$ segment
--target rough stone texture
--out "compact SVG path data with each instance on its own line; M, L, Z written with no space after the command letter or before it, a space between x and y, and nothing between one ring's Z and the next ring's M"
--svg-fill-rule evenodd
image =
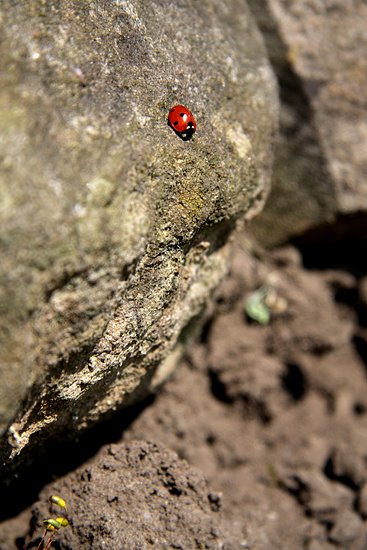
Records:
M0 456L5 463L57 433L79 431L119 407L130 403L157 385L171 369L179 352L227 267L228 239L238 219L249 219L260 210L268 190L272 142L277 116L277 93L260 38L244 3L240 0L173 3L163 0L143 4L133 1L31 1L23 4L6 0L1 3L0 20L1 239L0 304L1 371L0 422L3 430L26 395L23 407L4 436ZM166 124L167 111L174 103L184 103L194 112L199 129L191 142L182 142Z
M281 117L281 137L277 149L273 190L263 216L255 224L256 234L269 245L286 240L290 236L298 235L307 229L331 222L341 216L354 215L367 210L367 107L365 91L367 87L367 35L366 31L367 5L363 0L302 0L298 2L287 0L250 0L250 4L266 37L268 50L279 79L282 100ZM358 225L354 230L355 234L362 232Z

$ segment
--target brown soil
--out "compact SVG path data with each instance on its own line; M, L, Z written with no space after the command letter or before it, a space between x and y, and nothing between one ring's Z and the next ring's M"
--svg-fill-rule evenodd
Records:
M367 394L366 390L367 332L367 279L340 269L305 269L296 248L284 248L258 260L241 246L235 255L230 275L218 293L216 312L206 325L200 342L194 345L171 381L164 386L157 397L149 400L140 408L118 417L112 427L108 425L73 446L56 447L11 496L7 495L0 528L0 549L36 548L43 533L40 521L49 516L47 501L50 494L61 494L67 501L70 526L57 533L52 547L63 549L223 549L367 549ZM282 311L273 314L270 324L262 326L246 318L243 300L270 279L282 302ZM31 477L46 482L52 473L59 477L41 488L35 482L31 488Z

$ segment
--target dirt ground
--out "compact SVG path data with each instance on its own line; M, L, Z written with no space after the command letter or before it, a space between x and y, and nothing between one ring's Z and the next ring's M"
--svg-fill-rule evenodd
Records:
M312 261L294 247L281 248L270 254L252 250L244 240L236 249L229 277L218 292L214 314L206 323L200 341L192 346L184 362L157 396L149 399L138 408L118 415L114 421L71 445L55 446L18 486L2 497L2 511L0 527L0 550L36 549L43 534L42 519L62 513L62 509L50 511L47 499L52 494L61 495L67 502L70 525L57 531L52 547L62 549L83 549L140 550L151 549L303 549L367 549L367 270L358 252L346 268L336 261L338 250L331 259L321 252L318 261ZM273 295L271 321L261 326L245 314L245 303L253 292L265 286Z

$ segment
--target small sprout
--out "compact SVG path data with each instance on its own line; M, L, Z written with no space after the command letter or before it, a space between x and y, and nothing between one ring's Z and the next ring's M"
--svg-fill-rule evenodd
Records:
M60 525L60 527L65 527L69 525L69 521L64 517L57 517L56 520Z
M43 522L45 529L43 536L37 547L37 550L49 550L53 541L57 534L60 529L69 525L69 522L67 518L62 516L58 516L60 517L44 519ZM49 496L50 505L56 505L62 508L66 511L66 503L64 499L56 495ZM49 537L47 538L48 533Z
M60 523L57 519L49 518L50 519L43 520L43 524L44 524L47 531L53 531L57 530L61 528L61 524Z
M52 505L53 504L54 504L62 508L66 509L66 504L65 500L61 497L56 495L52 495L49 499Z
M268 277L266 283L251 294L247 299L245 303L245 311L248 317L263 325L269 324L272 314L277 314L284 313L288 308L288 301L280 295L277 288L279 281L275 273L271 273Z
M265 325L269 324L270 320L270 311L268 307L265 302L265 298L266 294L264 287L262 287L251 294L247 300L246 299L245 308L246 314L252 319L256 321L261 325Z
M267 466L269 476L273 482L274 484L279 485L280 483L280 478L274 465L275 464L269 463Z

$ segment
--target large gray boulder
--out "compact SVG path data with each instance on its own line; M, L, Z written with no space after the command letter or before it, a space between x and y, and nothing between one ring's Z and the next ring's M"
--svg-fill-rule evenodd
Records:
M228 240L238 220L251 219L261 208L268 191L271 162L271 144L277 121L277 95L273 77L257 31L243 0L174 3L169 0L148 2L108 0L48 2L3 0L0 9L0 94L1 216L0 425L3 432L0 460L7 465L57 434L74 434L151 391L168 375L227 268ZM182 141L167 125L167 111L176 103L186 104L195 115L199 129L191 141Z

